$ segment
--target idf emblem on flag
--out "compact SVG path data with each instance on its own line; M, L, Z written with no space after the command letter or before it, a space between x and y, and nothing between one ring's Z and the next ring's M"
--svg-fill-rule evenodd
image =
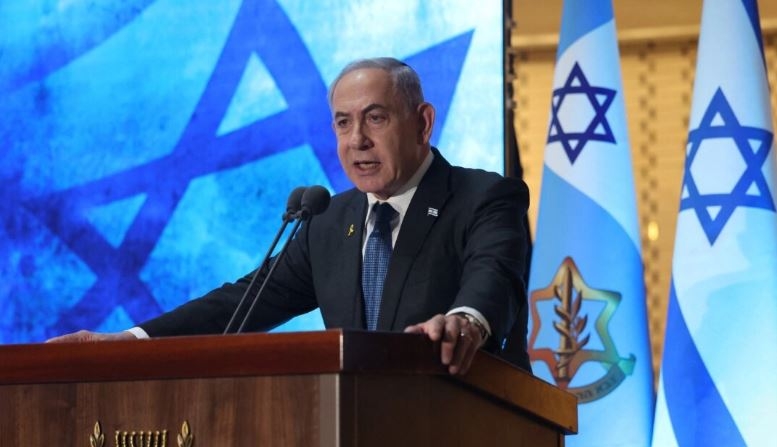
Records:
M578 398L579 404L589 402L602 398L619 386L626 376L632 374L635 361L634 354L625 359L620 357L608 327L609 323L621 300L621 293L598 289L588 286L571 257L566 257L551 283L545 288L533 291L530 298L532 318L534 323L529 342L531 359L544 361L549 368L555 382L559 387L575 394ZM543 324L542 318L538 310L538 305L546 301L553 303L554 317L552 324L558 335L558 348L537 348L536 340ZM598 363L602 368L602 375L598 379L572 387L569 386L576 373L586 361ZM601 302L603 309L594 321L589 321L589 315L581 310L584 300ZM588 347L592 332L602 341L599 350Z
M677 224L665 338L652 443L654 447L695 446L727 447L775 445L772 420L777 413L777 347L777 215L774 201L777 170L769 90L756 0L704 0L683 181Z
M537 226L529 283L531 316L530 321L529 353L535 375L578 396L579 434L565 439L568 446L624 446L643 447L650 442L654 398L651 356L649 346L640 238L630 148L627 130L614 19L610 0L566 0L564 4L560 37L555 69L547 142L545 149Z

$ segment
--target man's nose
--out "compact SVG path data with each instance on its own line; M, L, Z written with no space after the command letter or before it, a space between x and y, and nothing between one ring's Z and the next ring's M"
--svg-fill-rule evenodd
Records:
M370 148L370 141L363 123L359 122L354 125L349 136L349 146L353 149L360 150L364 150Z

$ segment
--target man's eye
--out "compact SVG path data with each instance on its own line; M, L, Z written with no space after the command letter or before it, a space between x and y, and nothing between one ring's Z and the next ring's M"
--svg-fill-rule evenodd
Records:
M344 119L340 119L342 120L338 120L334 123L336 123L336 127L341 128L345 128L348 124L348 120Z
M373 123L381 123L387 119L384 115L377 114L373 114L368 116L369 121Z

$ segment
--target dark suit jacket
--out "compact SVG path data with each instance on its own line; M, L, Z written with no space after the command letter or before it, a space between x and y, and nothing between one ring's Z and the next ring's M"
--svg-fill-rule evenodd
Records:
M485 348L493 352L501 353L504 340L512 328L511 362L529 370L526 347L527 305L523 276L528 242L523 224L528 204L528 190L522 181L479 170L453 167L435 150L434 161L420 183L407 211L396 242L385 282L377 330L398 331L459 306L469 306L481 312L491 325L492 334ZM327 328L365 328L365 322L360 282L362 244L367 208L366 195L354 189L335 196L327 210L304 225L282 258L261 298L250 322L250 330L268 330L297 315L319 308ZM250 280L250 274L235 283L227 284L166 314L140 325L151 336L221 333ZM258 285L267 272L259 272Z

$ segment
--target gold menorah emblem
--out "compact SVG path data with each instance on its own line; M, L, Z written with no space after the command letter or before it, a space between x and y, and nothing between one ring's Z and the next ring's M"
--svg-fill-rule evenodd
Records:
M167 447L167 430L130 431L124 430L115 430L114 441L114 447ZM187 420L182 423L181 431L176 438L178 447L192 447L194 438ZM90 436L90 447L104 447L105 436L98 420L93 427L93 432Z

